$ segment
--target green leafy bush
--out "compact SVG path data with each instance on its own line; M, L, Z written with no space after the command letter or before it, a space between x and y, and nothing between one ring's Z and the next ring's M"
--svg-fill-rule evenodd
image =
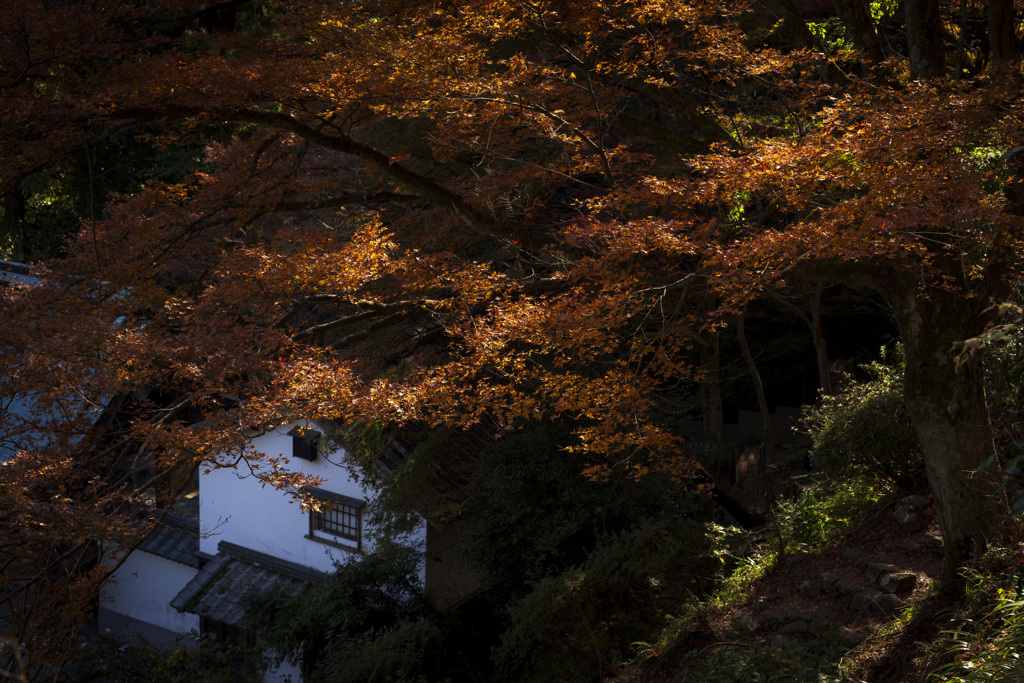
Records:
M425 678L439 664L441 632L428 619L433 615L418 579L420 555L413 549L395 545L383 545L375 551L338 565L323 584L312 586L293 598L279 589L251 597L247 610L247 625L275 657L299 663L305 680L338 683L353 681L418 681Z
M923 480L924 470L921 447L903 398L903 364L898 352L893 365L885 365L886 355L883 348L882 362L873 362L862 367L872 375L872 379L863 382L851 381L839 395L823 396L820 404L803 410L802 421L812 440L810 455L815 465L834 482L859 476L891 481L902 489L913 489Z
M852 44L847 35L846 27L838 17L829 17L820 22L807 22L808 28L821 42L829 54L834 54L851 49Z
M874 509L884 491L868 479L852 479L836 483L831 489L811 489L804 492L796 499L780 502L775 511L772 525L774 533L783 540L788 551L798 550L811 551L821 548L862 520L867 513Z
M667 612L677 612L694 600L693 594L704 592L721 563L715 558L714 538L700 524L651 520L625 532L604 537L582 565L537 581L532 592L513 606L511 627L505 632L494 660L501 679L525 683L557 680L572 683L596 681L613 672L616 664L624 661L634 642L652 639L660 632Z
M632 527L646 519L693 516L705 500L687 492L685 482L672 481L667 475L649 474L639 480L617 472L598 482L580 474L586 463L558 448L573 437L571 423L530 423L517 435L500 441L483 460L481 476L470 505L460 519L467 539L466 558L483 576L484 584L496 601L511 602L524 596L530 583L582 564L599 539Z
M886 493L886 485L871 479L858 478L808 490L795 499L779 502L771 515L770 523L759 532L754 551L738 560L727 577L721 582L712 600L713 604L724 605L743 601L749 597L750 586L759 579L788 552L812 552L820 549L861 522L873 511Z
M360 638L346 643L346 647L334 647L328 651L324 661L318 665L319 680L336 683L442 683L445 679L438 673L446 654L445 635L434 621L400 621L392 628L373 637Z
M88 640L83 637L74 657L63 667L61 680L71 683L131 681L135 683L192 683L199 680L208 683L234 683L239 680L258 679L269 663L256 648L218 642L209 634L201 635L193 631L178 637L172 644L156 645L140 637L127 643L105 635Z

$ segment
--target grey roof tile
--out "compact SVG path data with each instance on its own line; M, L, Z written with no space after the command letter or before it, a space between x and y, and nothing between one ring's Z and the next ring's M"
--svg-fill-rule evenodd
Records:
M239 627L244 616L245 598L251 592L261 592L281 584L289 595L295 595L306 586L323 580L325 573L225 542L218 544L218 552L177 595L171 602L171 606L180 612L189 612Z
M167 513L163 519L138 547L139 550L188 566L198 568L200 564L197 554L199 550L199 526L197 520L175 513Z

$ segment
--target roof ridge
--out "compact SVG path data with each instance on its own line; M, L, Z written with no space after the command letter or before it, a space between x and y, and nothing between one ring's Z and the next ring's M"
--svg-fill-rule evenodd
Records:
M244 562L263 566L301 581L306 581L318 583L323 582L327 577L328 573L324 572L262 552L253 550L227 541L219 541L218 546L218 552L229 555Z

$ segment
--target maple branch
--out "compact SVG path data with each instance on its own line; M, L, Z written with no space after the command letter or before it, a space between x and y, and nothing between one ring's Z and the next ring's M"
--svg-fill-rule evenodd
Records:
M685 155L699 154L707 151L708 145L705 140L668 128L652 121L635 116L624 111L620 111L612 116L612 124L629 132L667 146Z
M814 328L812 322L809 316L798 306L776 293L772 292L770 296L773 301L795 314L810 328Z
M356 141L341 133L327 134L310 126L287 114L252 110L243 111L222 113L226 118L276 127L285 130L321 147L355 156L369 163L401 183L420 191L425 201L453 212L469 226L490 236L507 237L512 235L502 235L500 229L461 197L433 180L411 170L374 148Z
M0 642L15 660L14 665L14 673L4 668L0 668L0 674L3 678L21 683L28 683L28 679L25 673L25 668L18 643L13 640L8 638L3 638Z
M664 293L677 289L688 287L690 283L700 275L696 273L690 273L682 278L666 285L660 285L637 290L637 293L646 293L656 291L660 291Z
M334 350L339 350L351 344L362 340L369 336L372 331L393 323L405 315L405 311L400 311L375 321L369 325L363 330L351 334L343 338L330 346Z
M271 325L271 329L279 329L284 327L300 313L305 306L307 302L303 301L294 304L287 312Z
M330 198L315 200L306 202L300 201L282 202L268 207L268 212L282 211L289 212L311 211L332 208L336 208L352 204L359 204L382 203L387 202L412 204L425 201L423 197L419 195L404 194L387 191L379 191L377 192L346 192L341 195Z
M554 122L571 130L574 135L601 158L603 171L611 187L613 184L613 175L603 146L594 141L582 130L553 111L539 104L523 102L520 96L515 102L501 97L483 96L462 97L471 102L484 102L508 105L541 114Z
M451 211L469 227L482 234L504 240L524 242L537 242L536 238L526 233L521 235L506 227L489 220L481 211L467 202L464 198L428 177L415 172L373 147L359 142L340 132L329 134L315 128L286 113L248 109L240 110L214 110L178 105L169 105L164 109L127 108L114 112L114 117L144 120L162 119L170 117L214 117L222 120L252 123L282 129L323 148L355 156L370 164L395 181L420 192L422 201ZM394 195L406 202L409 198L402 195Z
M293 335L291 340L298 341L310 338L318 334L332 330L346 325L374 318L384 313L395 311L403 312L417 307L424 306L439 305L440 301L423 299L425 300L405 300L386 304L364 301L355 303L360 307L373 309L348 316L329 322L307 328Z
M817 282L823 281L867 288L881 292L886 282L896 271L883 265L865 261L839 261L828 259L818 259L811 257L803 257L782 271L789 277Z
M536 278L522 282L517 292L513 292L513 294L527 294L532 295L550 293L556 293L569 290L572 286L573 282L567 278Z
M673 88L650 83L638 78L623 78L619 80L610 79L608 75L599 72L593 73L585 61L558 41L554 41L555 45L580 68L584 69L596 79L607 84L624 88L647 97L659 104L680 113L688 125L703 136L704 142L699 151L706 151L710 143L723 142L732 147L738 146L735 140L713 117L700 113L695 103L686 99Z

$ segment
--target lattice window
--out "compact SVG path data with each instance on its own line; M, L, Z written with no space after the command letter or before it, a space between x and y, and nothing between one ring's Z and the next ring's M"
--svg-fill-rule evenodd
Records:
M313 529L354 541L360 541L360 528L361 514L359 509L339 503L326 502L320 511L313 511L312 516Z
M310 511L308 539L337 546L351 551L362 552L361 531L365 501L315 487L307 487L304 491L317 501L319 510Z

